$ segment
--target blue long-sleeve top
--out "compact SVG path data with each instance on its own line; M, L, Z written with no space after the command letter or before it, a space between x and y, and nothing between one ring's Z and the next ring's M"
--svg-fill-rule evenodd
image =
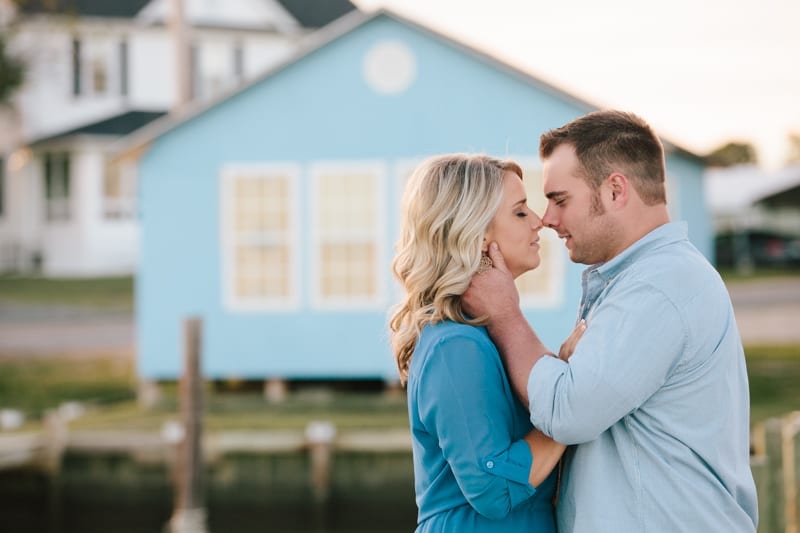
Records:
M416 499L419 510L417 531L499 532L514 531L553 533L555 529L552 499L555 486L555 472L535 489L528 481L533 458L527 443L522 438L533 429L527 411L516 401L499 356L485 329L451 322L443 322L424 327L412 357L408 382L408 403L412 438Z

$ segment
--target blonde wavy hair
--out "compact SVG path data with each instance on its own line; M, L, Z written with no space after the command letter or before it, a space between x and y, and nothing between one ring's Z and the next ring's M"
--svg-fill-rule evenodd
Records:
M480 263L483 238L496 213L502 199L504 174L509 170L522 178L522 170L516 162L496 159L480 154L448 154L430 158L419 165L410 177L403 196L402 210L403 218L401 232L392 266L393 274L405 290L404 300L393 308L389 323L392 345L401 381L405 385L414 349L424 326L446 320L475 325L485 324L485 317L468 318L461 308L461 299Z

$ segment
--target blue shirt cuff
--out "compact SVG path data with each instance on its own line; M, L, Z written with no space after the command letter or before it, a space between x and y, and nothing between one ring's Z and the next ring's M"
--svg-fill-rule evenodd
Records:
M563 374L569 365L557 357L545 356L539 359L533 367L529 375L527 384L530 418L532 424L541 431L552 438L553 411L555 396L555 386L559 376Z
M512 508L530 498L537 490L528 482L533 459L528 442L521 440L512 444L508 450L500 454L483 458L482 467L485 472L508 480L509 498Z

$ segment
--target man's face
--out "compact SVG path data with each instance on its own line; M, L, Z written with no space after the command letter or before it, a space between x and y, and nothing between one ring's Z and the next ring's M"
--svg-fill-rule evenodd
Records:
M574 262L590 265L607 261L613 257L612 246L616 232L614 222L606 211L600 192L593 190L581 176L579 172L580 166L573 146L564 144L557 147L543 163L543 177L544 193L548 200L548 206L542 218L544 225L554 229L565 242L570 258Z

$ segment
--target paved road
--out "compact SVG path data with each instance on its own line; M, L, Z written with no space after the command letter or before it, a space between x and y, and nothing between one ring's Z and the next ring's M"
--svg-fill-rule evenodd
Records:
M18 355L41 356L69 354L76 355L109 354L127 357L133 353L135 346L135 327L132 315L128 312L101 312L84 309L27 307L0 303L0 356ZM745 343L800 343L800 277L794 277L732 283L728 286L742 337Z
M728 287L742 338L745 344L800 343L800 277L793 277L729 283Z
M80 308L20 305L0 302L0 356L39 356L62 355L87 356L103 354L108 355L129 356L133 353L135 344L135 329L133 317L129 311L115 311Z

